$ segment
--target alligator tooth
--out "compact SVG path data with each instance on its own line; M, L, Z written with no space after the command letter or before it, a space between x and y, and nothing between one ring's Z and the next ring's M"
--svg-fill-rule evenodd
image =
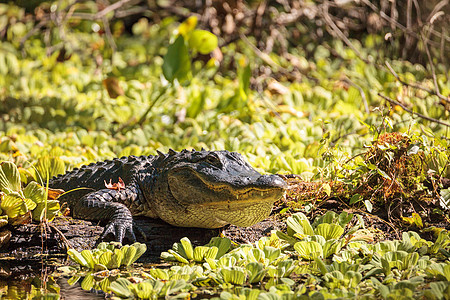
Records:
M264 192L261 192L261 196L265 195L264 194Z
M237 193L236 197L237 201L239 199L239 195Z

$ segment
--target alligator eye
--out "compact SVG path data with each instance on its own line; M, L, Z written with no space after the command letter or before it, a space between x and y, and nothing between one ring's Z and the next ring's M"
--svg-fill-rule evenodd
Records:
M214 156L207 156L205 160L208 163L219 168L223 167L222 166L222 164L220 160L220 159Z

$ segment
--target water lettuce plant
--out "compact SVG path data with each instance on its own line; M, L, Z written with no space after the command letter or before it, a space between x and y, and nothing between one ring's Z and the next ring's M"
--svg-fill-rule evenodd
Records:
M48 199L48 190L34 181L29 182L24 189L22 187L21 174L15 164L9 161L5 161L0 164L0 214L3 221L1 224L5 224L5 220L12 224L23 224L27 219L31 218L36 221L40 221L44 218L51 221L59 211L59 202L56 200Z
M96 272L101 271L115 269L119 268L123 266L128 267L144 254L147 248L145 244L139 243L135 243L131 245L126 245L122 246L120 243L112 242L109 243L103 242L98 245L96 249L90 250L84 250L80 253L74 249L69 249L67 253L70 259L80 265L80 266Z

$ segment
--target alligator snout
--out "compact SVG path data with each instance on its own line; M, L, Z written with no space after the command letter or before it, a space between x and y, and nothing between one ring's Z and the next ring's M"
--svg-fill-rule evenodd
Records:
M276 188L285 189L289 186L287 184L280 176L276 175L262 175L256 180L255 185L255 187L260 188L266 189L269 188Z

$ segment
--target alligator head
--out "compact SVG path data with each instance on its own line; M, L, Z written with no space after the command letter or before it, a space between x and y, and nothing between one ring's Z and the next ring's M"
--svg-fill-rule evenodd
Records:
M284 194L287 185L278 175L262 175L249 165L239 153L224 151L190 151L184 150L180 152L171 151L166 155L160 154L161 176L155 182L156 190L164 191L166 202L156 199L161 209L157 213L164 220L176 226L215 228L221 227L227 224L233 224L239 226L250 226L266 218L270 213L274 202ZM167 201L170 197L176 210L167 211Z

